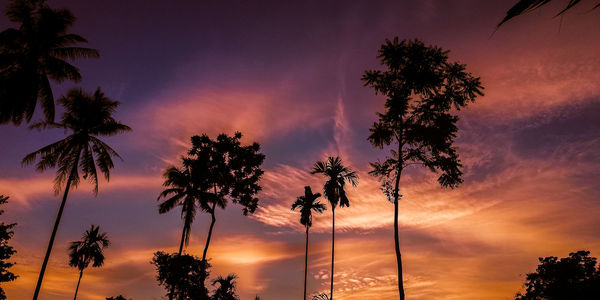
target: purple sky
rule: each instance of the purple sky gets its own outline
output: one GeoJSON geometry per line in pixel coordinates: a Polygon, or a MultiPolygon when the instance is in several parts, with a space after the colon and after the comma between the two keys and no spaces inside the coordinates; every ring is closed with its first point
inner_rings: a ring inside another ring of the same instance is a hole
{"type": "MultiPolygon", "coordinates": [[[[486,95],[462,112],[457,143],[465,168],[465,183],[455,191],[440,190],[433,175],[413,169],[403,181],[400,220],[408,299],[511,299],[521,287],[525,273],[534,271],[539,256],[564,256],[581,249],[600,252],[600,185],[600,90],[599,11],[587,12],[586,2],[559,18],[551,18],[561,8],[555,4],[513,20],[491,35],[512,1],[304,1],[295,4],[281,1],[47,1],[53,7],[67,7],[79,18],[71,31],[85,36],[102,58],[75,62],[81,69],[84,81],[54,86],[55,98],[76,85],[90,91],[100,86],[110,98],[121,101],[116,118],[133,128],[133,132],[105,139],[125,158],[113,170],[110,183],[101,182],[99,195],[94,197],[89,186],[82,185],[68,200],[40,299],[63,299],[73,294],[78,273],[67,265],[66,246],[93,223],[108,233],[112,241],[103,268],[86,270],[80,290],[79,299],[95,299],[122,294],[135,299],[160,299],[165,291],[157,285],[150,261],[155,250],[176,251],[182,229],[178,211],[159,216],[156,205],[163,169],[184,153],[191,135],[243,132],[245,143],[259,141],[266,156],[260,206],[255,215],[245,218],[234,204],[219,212],[211,250],[213,275],[237,272],[241,299],[301,299],[305,239],[296,212],[289,211],[290,205],[308,183],[318,192],[324,181],[307,173],[313,162],[338,153],[361,176],[358,188],[350,190],[351,208],[336,210],[336,299],[396,299],[392,223],[393,208],[378,189],[378,182],[368,175],[368,163],[386,155],[366,142],[369,127],[383,107],[383,100],[361,84],[363,70],[379,67],[375,54],[385,38],[418,39],[451,50],[450,58],[466,64],[469,71],[482,78],[486,95]]],[[[62,131],[30,131],[24,126],[1,125],[0,192],[11,197],[2,220],[18,222],[12,243],[18,250],[14,272],[21,276],[15,282],[2,285],[11,300],[31,297],[60,198],[52,194],[53,171],[40,174],[19,164],[24,155],[65,136],[62,131]]],[[[328,290],[331,215],[329,210],[315,219],[311,235],[309,293],[328,290]]],[[[188,253],[200,256],[209,222],[209,215],[197,216],[188,253]]],[[[0,27],[14,26],[4,18],[0,18],[0,27]]]]}

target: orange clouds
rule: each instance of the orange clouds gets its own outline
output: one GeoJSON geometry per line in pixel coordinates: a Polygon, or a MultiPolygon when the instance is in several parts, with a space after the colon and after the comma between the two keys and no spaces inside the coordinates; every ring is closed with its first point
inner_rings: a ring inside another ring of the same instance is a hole
{"type": "Polygon", "coordinates": [[[141,144],[156,143],[177,145],[178,150],[187,147],[189,136],[205,133],[213,136],[224,132],[230,134],[236,131],[241,131],[246,141],[261,141],[274,135],[281,134],[301,126],[308,128],[321,125],[323,116],[318,111],[314,111],[308,102],[291,99],[284,91],[277,92],[246,90],[214,89],[188,89],[182,91],[168,92],[160,96],[140,113],[136,124],[145,124],[140,130],[143,136],[138,138],[141,144]]]}
{"type": "MultiPolygon", "coordinates": [[[[53,192],[54,183],[49,171],[46,175],[30,178],[0,178],[0,190],[6,195],[11,197],[11,202],[18,203],[25,207],[30,207],[32,199],[38,199],[39,197],[56,198],[53,192]]],[[[100,193],[106,191],[155,188],[159,188],[162,183],[159,173],[155,175],[122,175],[112,176],[109,182],[100,177],[99,181],[100,193]]],[[[85,180],[81,179],[79,186],[71,193],[90,193],[93,189],[91,184],[85,180]]],[[[60,190],[60,196],[65,191],[60,190]]]]}

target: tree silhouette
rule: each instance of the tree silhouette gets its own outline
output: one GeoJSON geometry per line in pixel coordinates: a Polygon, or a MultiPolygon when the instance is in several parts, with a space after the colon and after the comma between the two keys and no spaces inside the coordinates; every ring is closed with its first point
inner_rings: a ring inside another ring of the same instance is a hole
{"type": "MultiPolygon", "coordinates": [[[[551,2],[551,0],[520,0],[515,4],[507,11],[506,15],[497,26],[498,27],[515,17],[534,10],[539,8],[551,2]]],[[[573,7],[581,2],[581,0],[568,0],[566,7],[560,11],[554,16],[556,17],[561,15],[573,7]]],[[[600,7],[600,2],[591,8],[595,9],[600,7]]]]}
{"type": "MultiPolygon", "coordinates": [[[[1,221],[0,226],[0,283],[13,281],[18,277],[8,270],[10,268],[15,264],[11,262],[6,261],[12,257],[16,252],[13,247],[8,245],[9,241],[15,233],[11,230],[17,224],[15,223],[8,224],[1,221]]],[[[4,204],[8,201],[9,197],[0,194],[0,205],[4,204]]],[[[4,290],[0,287],[0,300],[7,299],[4,290]]],[[[0,210],[0,215],[4,214],[4,210],[0,210]]]]}
{"type": "Polygon", "coordinates": [[[159,285],[163,286],[168,291],[167,296],[178,300],[206,300],[210,299],[204,283],[209,274],[208,270],[211,265],[205,260],[201,260],[191,255],[169,254],[160,251],[155,253],[151,263],[156,267],[158,273],[157,278],[159,285]]]}
{"type": "Polygon", "coordinates": [[[89,180],[94,186],[94,194],[98,194],[98,181],[97,166],[106,179],[109,181],[110,169],[114,167],[112,157],[120,157],[115,150],[98,138],[98,136],[110,136],[131,130],[128,126],[122,124],[114,119],[112,115],[120,103],[106,98],[99,88],[92,94],[88,94],[79,89],[71,89],[67,95],[59,99],[59,103],[64,106],[65,110],[60,123],[48,122],[43,122],[32,125],[32,128],[62,128],[72,133],[66,138],[44,147],[26,156],[22,161],[25,165],[34,163],[39,155],[39,160],[36,165],[36,169],[40,172],[53,167],[58,167],[55,180],[55,193],[58,194],[61,188],[65,184],[63,198],[58,212],[38,279],[33,299],[37,299],[41,286],[48,261],[67,198],[71,186],[77,187],[79,180],[79,170],[83,174],[83,178],[89,180]]]}
{"type": "Polygon", "coordinates": [[[212,300],[239,300],[239,298],[236,294],[236,284],[235,280],[238,277],[234,274],[230,274],[226,277],[218,276],[213,282],[213,286],[217,286],[217,289],[213,292],[212,300]]]}
{"type": "MultiPolygon", "coordinates": [[[[128,300],[128,299],[121,295],[120,295],[116,297],[109,297],[105,299],[107,300],[128,300]]],[[[131,300],[130,298],[129,300],[131,300]]]]}
{"type": "MultiPolygon", "coordinates": [[[[166,213],[178,205],[182,207],[181,215],[184,222],[179,250],[180,255],[184,245],[188,245],[191,232],[191,226],[194,220],[197,208],[199,207],[206,211],[210,210],[209,209],[207,200],[214,198],[214,194],[205,191],[211,186],[206,176],[193,176],[199,174],[192,174],[202,171],[199,167],[192,168],[190,159],[183,158],[184,168],[179,168],[172,166],[168,167],[163,174],[165,180],[163,185],[167,188],[160,193],[158,199],[164,198],[165,200],[159,204],[159,213],[163,214],[166,213]]],[[[197,166],[197,161],[193,165],[197,166]]]]}
{"type": "Polygon", "coordinates": [[[75,34],[68,33],[68,29],[74,24],[75,18],[68,9],[52,9],[42,0],[12,0],[5,12],[10,21],[19,24],[19,28],[10,28],[0,32],[0,124],[11,122],[16,125],[20,124],[24,118],[28,123],[33,115],[38,101],[48,122],[54,121],[55,105],[50,83],[50,79],[58,83],[66,80],[79,81],[81,77],[78,68],[70,64],[67,60],[100,57],[95,49],[79,47],[76,44],[88,42],[82,37],[75,34]]]}
{"type": "MultiPolygon", "coordinates": [[[[165,179],[163,185],[167,188],[161,192],[158,199],[165,198],[163,202],[159,204],[159,213],[163,214],[169,211],[178,205],[182,208],[181,216],[184,222],[179,250],[177,254],[181,255],[184,245],[189,245],[189,238],[191,234],[191,227],[198,207],[205,211],[209,211],[208,199],[213,198],[214,194],[205,191],[212,186],[206,175],[207,170],[206,165],[200,165],[202,158],[204,163],[207,162],[206,157],[199,157],[194,160],[188,158],[182,157],[184,167],[180,169],[172,165],[166,169],[163,175],[165,179]]],[[[169,299],[172,299],[173,293],[172,290],[169,299]]]]}
{"type": "Polygon", "coordinates": [[[373,170],[369,173],[381,179],[383,192],[394,205],[394,232],[397,263],[399,298],[404,300],[401,255],[399,247],[398,214],[399,186],[403,170],[410,165],[421,165],[433,172],[441,173],[438,179],[440,186],[454,188],[462,182],[461,166],[456,149],[453,145],[457,130],[456,123],[459,117],[449,112],[453,109],[458,110],[474,100],[478,96],[483,95],[480,80],[465,71],[465,65],[448,61],[448,52],[434,46],[427,46],[419,40],[399,42],[397,37],[391,41],[387,39],[380,49],[378,57],[386,70],[367,70],[362,78],[366,86],[372,87],[376,93],[386,96],[385,113],[377,113],[379,120],[372,125],[368,139],[372,145],[381,149],[391,145],[390,156],[383,162],[370,163],[373,170]]]}
{"type": "Polygon", "coordinates": [[[101,267],[104,263],[104,257],[103,250],[110,245],[108,238],[106,233],[100,233],[99,226],[91,225],[90,229],[86,230],[82,237],[82,240],[71,242],[69,249],[69,265],[72,267],[76,267],[79,271],[79,276],[74,298],[74,300],[76,299],[80,283],[84,271],[92,262],[92,267],[101,267]]]}
{"type": "Polygon", "coordinates": [[[304,283],[304,300],[306,300],[307,290],[307,268],[308,246],[309,229],[312,225],[312,212],[322,213],[326,208],[326,206],[318,201],[316,200],[322,195],[319,193],[313,194],[310,186],[305,186],[305,192],[304,196],[299,196],[296,200],[292,205],[292,210],[295,210],[296,208],[300,208],[300,223],[305,226],[306,232],[305,262],[304,283]]]}
{"type": "Polygon", "coordinates": [[[600,266],[596,268],[597,258],[589,256],[590,251],[579,251],[574,253],[570,253],[568,257],[559,259],[552,256],[538,259],[540,263],[537,268],[536,272],[527,274],[525,285],[526,290],[525,294],[517,293],[514,300],[563,300],[570,299],[587,300],[600,299],[600,266]]]}
{"type": "Polygon", "coordinates": [[[312,298],[312,300],[330,300],[330,299],[325,293],[321,293],[321,294],[314,295],[312,298]]]}
{"type": "Polygon", "coordinates": [[[339,205],[341,207],[349,207],[350,203],[345,190],[345,185],[346,181],[355,186],[358,184],[358,175],[348,167],[344,166],[340,158],[336,156],[337,157],[330,157],[325,161],[320,161],[316,162],[311,171],[311,174],[321,174],[327,178],[326,182],[323,189],[325,198],[328,200],[332,208],[332,248],[331,271],[331,278],[330,299],[333,299],[334,264],[335,225],[335,207],[339,205]]]}
{"type": "Polygon", "coordinates": [[[242,146],[240,140],[243,135],[238,131],[231,137],[221,133],[215,140],[211,140],[206,134],[192,137],[192,147],[188,153],[188,157],[192,170],[203,170],[205,176],[210,176],[210,183],[214,197],[209,199],[206,209],[211,215],[211,222],[202,258],[205,261],[216,219],[216,207],[225,208],[229,200],[242,206],[243,214],[253,213],[257,207],[259,201],[255,196],[261,189],[258,183],[264,171],[260,168],[265,156],[259,152],[260,146],[257,142],[247,146],[242,146]]]}

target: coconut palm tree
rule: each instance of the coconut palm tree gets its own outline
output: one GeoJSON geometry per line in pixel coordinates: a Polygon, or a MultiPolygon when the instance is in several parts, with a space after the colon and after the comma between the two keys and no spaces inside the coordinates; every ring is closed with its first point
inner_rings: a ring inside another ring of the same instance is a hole
{"type": "Polygon", "coordinates": [[[321,174],[327,178],[326,182],[323,189],[325,198],[329,201],[332,208],[332,247],[331,278],[330,299],[333,299],[334,263],[335,226],[335,207],[339,205],[341,207],[348,207],[350,204],[345,189],[345,183],[348,182],[355,187],[358,182],[358,175],[348,167],[344,166],[340,158],[338,156],[334,157],[330,157],[325,161],[316,162],[311,171],[311,174],[321,174]]]}
{"type": "MultiPolygon", "coordinates": [[[[537,9],[551,2],[551,0],[520,0],[516,3],[507,11],[505,16],[497,26],[499,27],[506,22],[513,18],[523,14],[537,9]]],[[[555,17],[561,16],[567,11],[573,8],[573,7],[581,2],[580,0],[570,0],[568,1],[564,1],[568,4],[556,14],[555,17]]],[[[596,2],[590,9],[595,9],[600,8],[600,3],[596,2]]]]}
{"type": "Polygon", "coordinates": [[[318,201],[315,201],[322,195],[319,193],[313,194],[310,186],[305,186],[305,192],[304,196],[297,197],[296,201],[292,205],[292,211],[299,207],[301,215],[300,218],[300,223],[305,226],[306,232],[305,260],[304,293],[304,300],[306,300],[307,290],[307,268],[308,246],[308,237],[309,229],[312,225],[312,212],[322,213],[326,208],[326,206],[318,201]]]}
{"type": "Polygon", "coordinates": [[[117,152],[97,137],[102,136],[110,136],[131,130],[131,128],[115,120],[112,115],[120,103],[107,98],[99,88],[92,94],[88,94],[80,89],[72,89],[63,97],[58,100],[65,110],[60,123],[44,122],[32,125],[33,128],[62,128],[66,131],[70,131],[70,135],[63,139],[42,148],[26,156],[23,160],[24,165],[32,164],[39,158],[35,168],[40,172],[50,168],[58,167],[54,184],[55,194],[59,193],[60,189],[64,186],[64,192],[38,279],[33,299],[37,299],[41,286],[48,261],[71,185],[76,188],[80,180],[79,176],[81,171],[83,178],[89,180],[94,186],[94,195],[98,193],[98,168],[108,182],[110,169],[114,167],[112,157],[120,157],[117,152]]]}
{"type": "Polygon", "coordinates": [[[81,240],[72,242],[69,248],[69,266],[78,268],[79,272],[79,277],[75,293],[74,300],[76,299],[80,283],[84,271],[92,262],[92,267],[101,267],[104,262],[104,257],[103,250],[110,245],[110,243],[106,233],[100,233],[99,226],[91,225],[90,229],[86,230],[81,240]]]}
{"type": "Polygon", "coordinates": [[[33,115],[38,101],[48,122],[54,121],[55,105],[50,83],[50,79],[58,83],[65,80],[78,81],[82,78],[78,68],[70,64],[68,60],[100,57],[97,50],[76,46],[81,43],[87,43],[87,40],[79,35],[68,33],[68,29],[74,24],[75,18],[69,10],[63,9],[52,9],[42,0],[12,0],[5,12],[10,21],[20,24],[18,28],[10,28],[0,32],[0,124],[11,122],[18,126],[24,118],[28,123],[33,115]]]}
{"type": "Polygon", "coordinates": [[[159,213],[163,214],[168,212],[176,206],[181,206],[181,214],[183,221],[183,227],[180,245],[178,253],[180,256],[184,246],[188,245],[191,232],[191,226],[194,220],[197,208],[200,208],[205,211],[209,211],[208,202],[215,194],[205,192],[206,184],[202,184],[202,176],[193,176],[198,173],[190,165],[190,160],[183,158],[184,164],[184,168],[178,168],[172,165],[166,169],[163,175],[165,179],[163,185],[167,188],[159,194],[158,200],[165,199],[159,206],[159,213]]]}

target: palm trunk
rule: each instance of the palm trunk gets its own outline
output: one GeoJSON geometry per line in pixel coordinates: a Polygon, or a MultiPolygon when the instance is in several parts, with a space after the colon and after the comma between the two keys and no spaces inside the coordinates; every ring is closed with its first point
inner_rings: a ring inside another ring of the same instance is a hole
{"type": "MultiPolygon", "coordinates": [[[[395,252],[397,261],[398,283],[399,299],[404,300],[405,296],[403,282],[402,264],[399,240],[398,216],[399,212],[399,186],[403,165],[402,159],[399,163],[396,178],[394,192],[394,230],[395,252]]],[[[400,144],[398,154],[399,152],[401,156],[402,145],[400,144]]]]}
{"type": "Polygon", "coordinates": [[[182,253],[186,232],[185,225],[184,228],[182,231],[182,233],[180,245],[178,253],[179,257],[182,253]]]}
{"type": "MultiPolygon", "coordinates": [[[[37,300],[40,291],[48,261],[50,256],[55,238],[61,218],[66,202],[69,191],[73,177],[76,172],[77,165],[75,165],[67,181],[64,192],[62,201],[57,215],[51,236],[49,242],[45,256],[38,278],[35,291],[33,296],[33,300],[37,300]]],[[[75,161],[77,162],[79,159],[79,154],[75,161]]]]}
{"type": "MultiPolygon", "coordinates": [[[[185,238],[186,230],[184,225],[184,230],[183,228],[182,233],[180,245],[179,249],[178,254],[180,257],[182,254],[182,252],[185,238]]],[[[171,287],[169,295],[169,300],[172,300],[173,298],[174,291],[175,287],[171,287]]]]}
{"type": "Polygon", "coordinates": [[[206,261],[206,257],[211,238],[214,225],[216,221],[215,213],[216,205],[216,201],[215,201],[210,212],[211,214],[211,223],[210,225],[206,243],[203,253],[203,257],[202,260],[205,261],[206,261]]]}
{"type": "Polygon", "coordinates": [[[331,279],[330,296],[330,300],[333,300],[333,295],[334,275],[334,255],[335,235],[335,206],[332,206],[332,217],[333,215],[332,222],[332,249],[331,268],[331,279]]]}
{"type": "Polygon", "coordinates": [[[83,270],[80,270],[80,273],[76,289],[74,297],[74,300],[76,300],[77,295],[79,287],[83,273],[83,270]]]}
{"type": "Polygon", "coordinates": [[[307,264],[308,250],[309,234],[308,236],[309,231],[309,227],[307,225],[306,228],[306,238],[305,257],[305,263],[304,289],[304,300],[306,300],[307,290],[307,264]]]}

